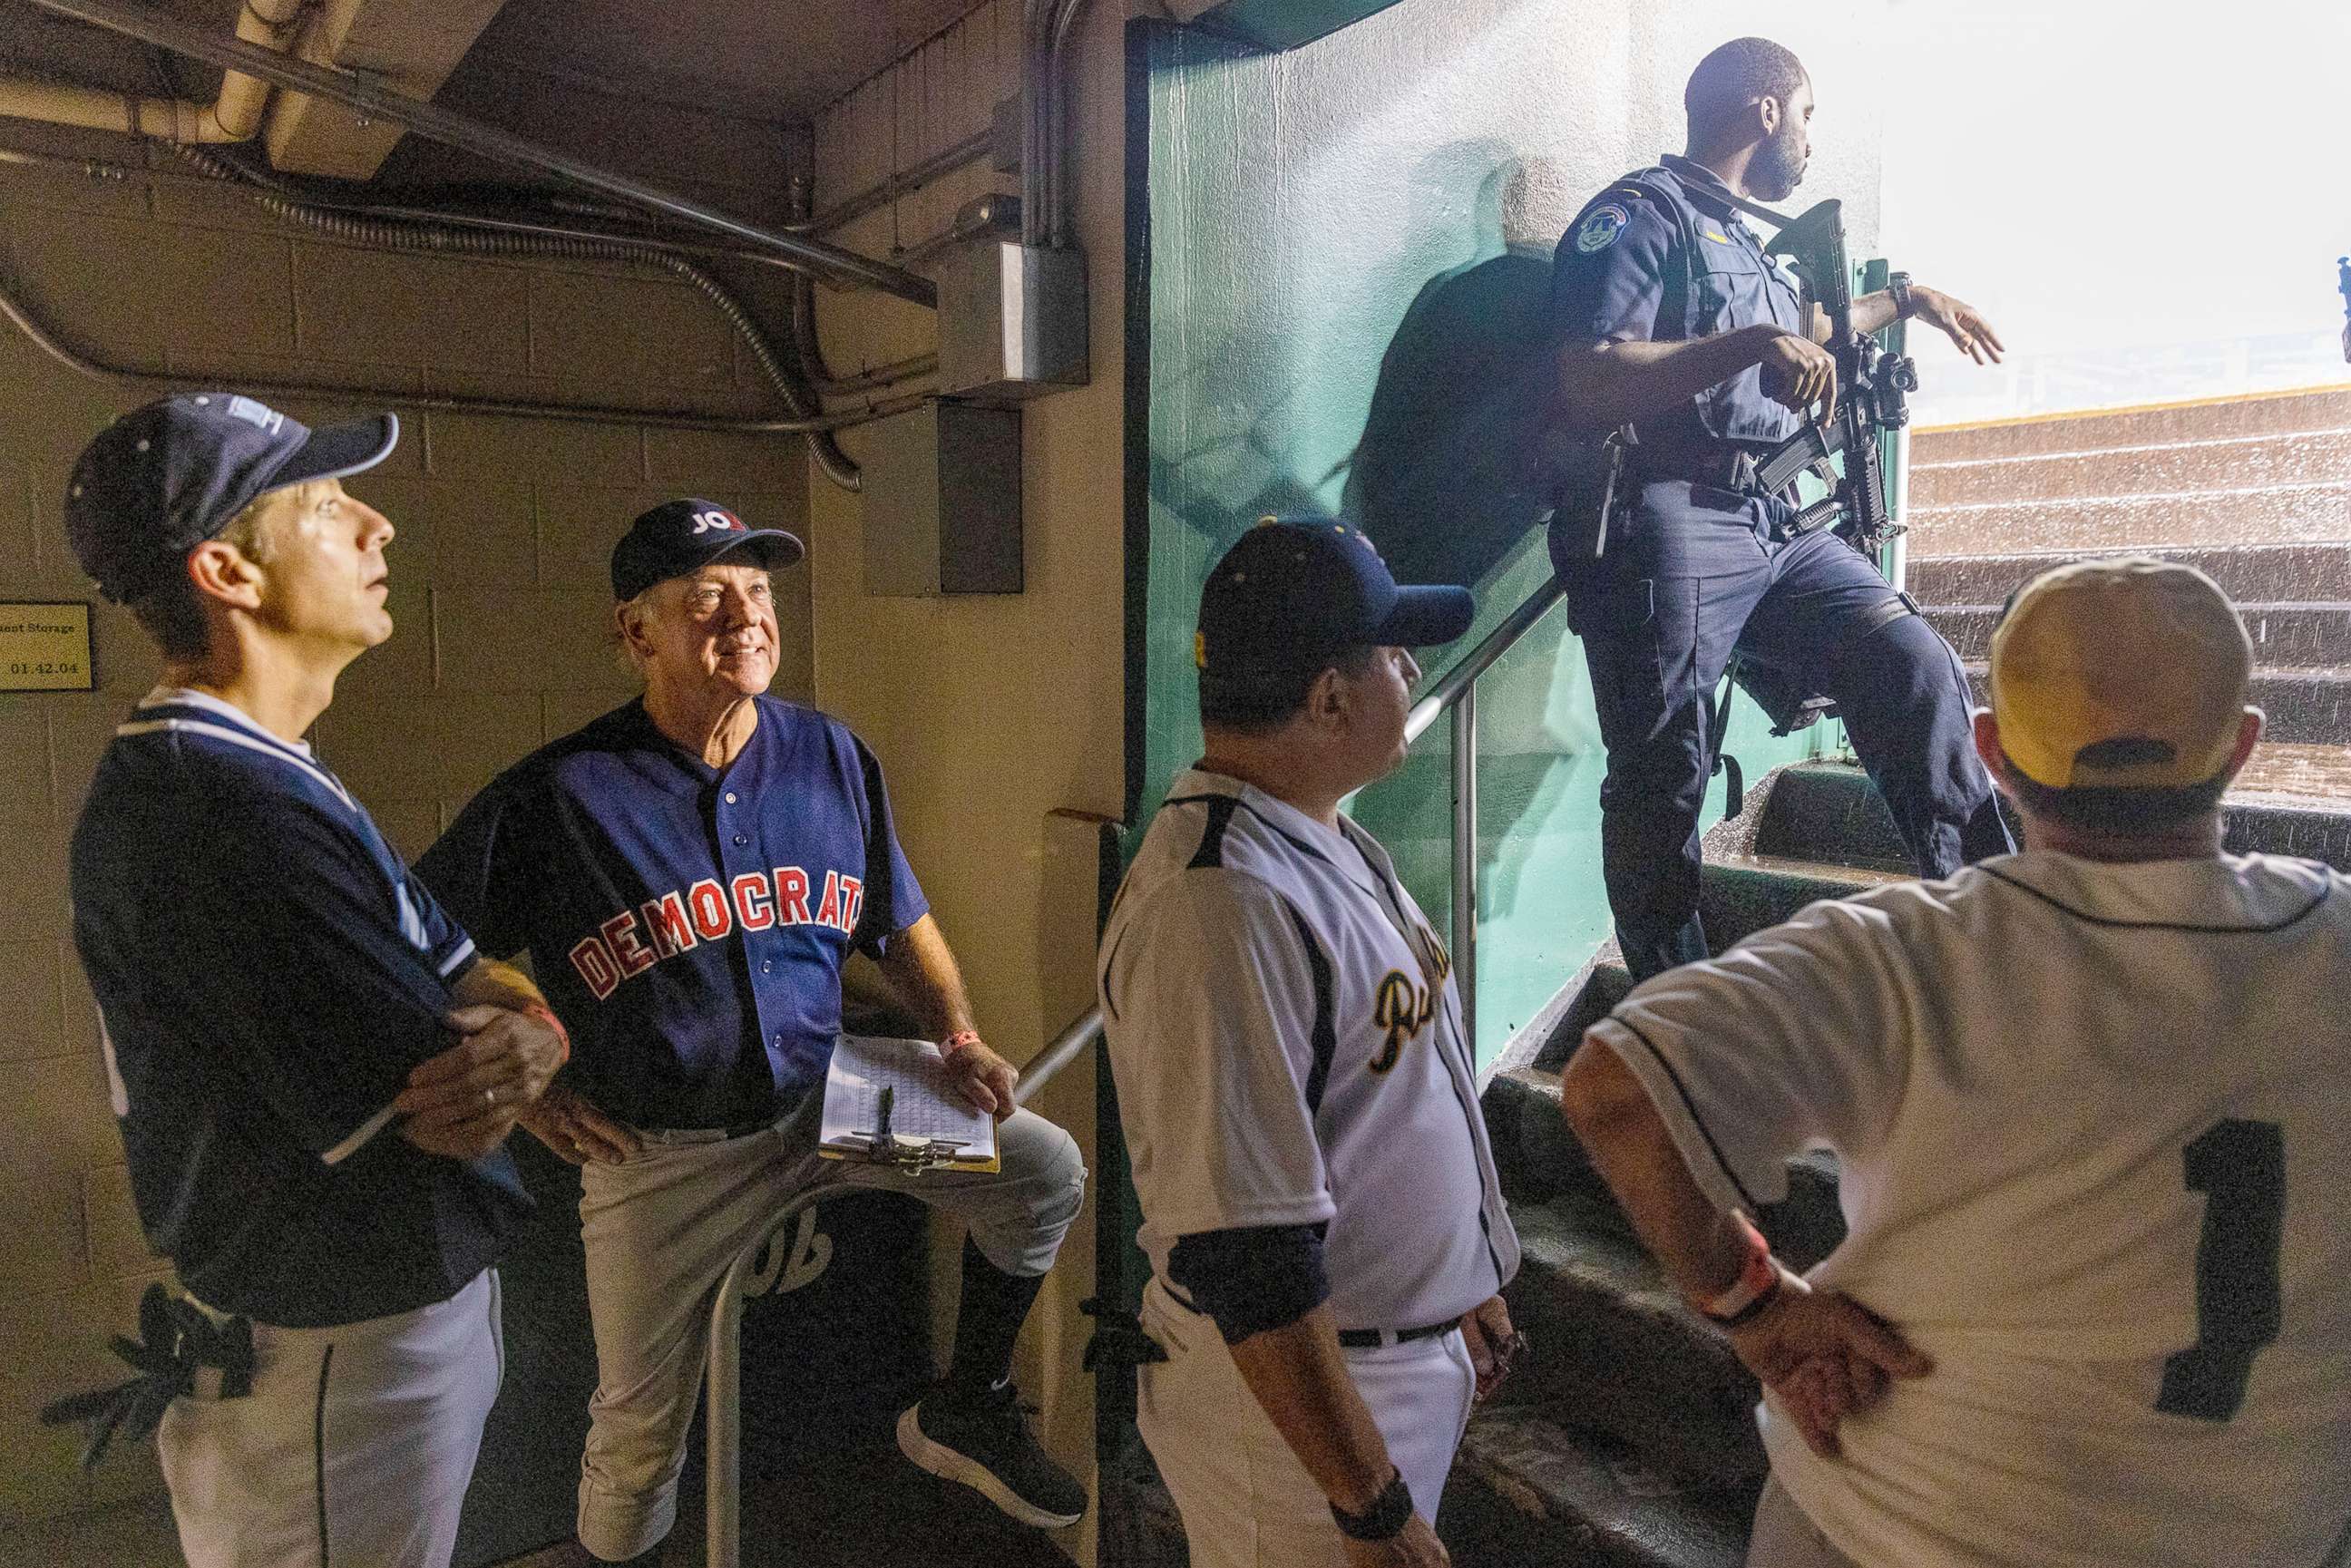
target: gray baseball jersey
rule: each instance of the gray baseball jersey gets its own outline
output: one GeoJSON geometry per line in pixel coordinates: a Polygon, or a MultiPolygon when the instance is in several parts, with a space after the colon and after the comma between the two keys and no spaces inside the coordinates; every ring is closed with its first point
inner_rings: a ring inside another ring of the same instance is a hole
{"type": "Polygon", "coordinates": [[[1405,1329],[1450,1321],[1497,1292],[1516,1272],[1520,1249],[1498,1186],[1447,952],[1375,841],[1349,821],[1337,831],[1233,778],[1195,768],[1176,779],[1127,874],[1102,939],[1099,977],[1109,1044],[1144,1220],[1140,1240],[1163,1281],[1171,1247],[1186,1234],[1248,1227],[1322,1224],[1332,1312],[1341,1329],[1405,1329]]]}

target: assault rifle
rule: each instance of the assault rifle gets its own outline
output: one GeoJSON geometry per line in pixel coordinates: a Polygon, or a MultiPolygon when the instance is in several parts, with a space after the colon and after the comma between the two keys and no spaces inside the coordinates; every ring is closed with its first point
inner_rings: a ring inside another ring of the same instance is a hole
{"type": "Polygon", "coordinates": [[[1756,465],[1757,481],[1766,492],[1777,492],[1807,470],[1816,471],[1830,486],[1827,496],[1802,510],[1791,527],[1798,534],[1829,526],[1874,559],[1885,541],[1901,531],[1892,521],[1878,436],[1904,427],[1910,420],[1907,396],[1919,386],[1914,361],[1885,348],[1853,326],[1853,285],[1841,202],[1830,198],[1790,220],[1759,208],[1751,209],[1782,225],[1764,247],[1766,254],[1789,256],[1811,299],[1827,313],[1837,376],[1837,404],[1826,422],[1809,423],[1756,465]],[[1842,453],[1842,474],[1833,469],[1827,460],[1842,453]]]}

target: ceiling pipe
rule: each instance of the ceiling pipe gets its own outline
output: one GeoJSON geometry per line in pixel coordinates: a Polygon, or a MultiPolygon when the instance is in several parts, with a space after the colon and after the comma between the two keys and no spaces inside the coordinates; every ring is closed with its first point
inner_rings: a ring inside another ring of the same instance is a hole
{"type": "MultiPolygon", "coordinates": [[[[250,140],[260,130],[271,85],[259,76],[230,68],[214,102],[207,104],[183,99],[150,98],[33,78],[0,78],[0,115],[204,145],[233,143],[250,140]]],[[[236,21],[235,37],[249,45],[279,53],[290,46],[309,0],[245,0],[236,21]]]]}
{"type": "Polygon", "coordinates": [[[120,0],[27,0],[42,9],[251,75],[285,89],[309,93],[475,154],[566,179],[587,188],[752,243],[836,282],[869,287],[930,308],[936,308],[936,287],[927,278],[813,238],[756,225],[631,177],[620,175],[484,122],[381,88],[348,73],[319,67],[181,21],[152,7],[120,0]]]}

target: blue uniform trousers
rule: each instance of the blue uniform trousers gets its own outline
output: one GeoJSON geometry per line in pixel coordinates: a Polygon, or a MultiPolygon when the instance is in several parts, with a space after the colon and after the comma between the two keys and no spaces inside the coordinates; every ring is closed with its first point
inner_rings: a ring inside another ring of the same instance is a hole
{"type": "Polygon", "coordinates": [[[1649,480],[1620,518],[1602,559],[1570,570],[1569,617],[1583,642],[1609,767],[1602,788],[1604,871],[1620,945],[1632,973],[1641,978],[1708,953],[1699,919],[1699,815],[1715,759],[1708,745],[1718,690],[1734,649],[1800,674],[1837,703],[1855,750],[1884,799],[1921,875],[1932,879],[2013,847],[1972,743],[1966,676],[1950,647],[1917,614],[1882,619],[1895,592],[1865,558],[1826,529],[1789,539],[1782,531],[1793,510],[1779,501],[1683,480],[1649,480]]]}

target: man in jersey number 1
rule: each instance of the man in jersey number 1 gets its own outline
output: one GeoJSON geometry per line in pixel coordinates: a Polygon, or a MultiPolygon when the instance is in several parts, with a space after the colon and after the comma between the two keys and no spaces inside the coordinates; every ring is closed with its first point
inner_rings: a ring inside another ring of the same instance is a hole
{"type": "Polygon", "coordinates": [[[1750,1568],[1939,1563],[1993,1568],[2321,1563],[2351,1508],[2351,1100],[2342,1070],[2351,1048],[2351,884],[2323,863],[2221,852],[2220,798],[2258,740],[2248,638],[2217,586],[2188,567],[2111,558],[2056,569],[2022,589],[1992,637],[1989,708],[1974,719],[1979,754],[2022,817],[2028,850],[1934,881],[1815,904],[1726,954],[1653,978],[1589,1031],[1565,1078],[1564,1110],[1674,1283],[1723,1327],[1766,1391],[1762,1427],[1774,1476],[1759,1508],[1750,1568]],[[1806,1281],[1780,1266],[1748,1218],[1786,1192],[1785,1158],[1819,1143],[1836,1152],[1849,1235],[1806,1281]]]}
{"type": "Polygon", "coordinates": [[[1467,590],[1398,587],[1369,541],[1347,524],[1310,517],[1253,528],[1217,564],[1203,591],[1196,645],[1205,756],[1175,781],[1136,854],[1104,930],[1099,968],[1105,1027],[1153,1271],[1142,1318],[1166,1359],[1141,1368],[1139,1427],[1181,1511],[1194,1568],[1443,1563],[1437,1505],[1474,1398],[1493,1387],[1517,1343],[1501,1295],[1520,1255],[1497,1183],[1448,956],[1378,843],[1338,810],[1343,798],[1402,763],[1416,647],[1452,642],[1472,620],[1467,590]]]}
{"type": "Polygon", "coordinates": [[[854,1185],[900,1187],[968,1221],[955,1346],[947,1378],[898,1422],[900,1447],[924,1469],[974,1487],[1012,1517],[1045,1528],[1076,1522],[1087,1495],[1028,1432],[1009,1375],[1015,1338],[1082,1199],[1083,1164],[1067,1132],[1012,1103],[1016,1071],[979,1039],[956,961],[898,843],[878,760],[843,723],[767,695],[781,642],[770,575],[803,557],[789,532],[747,527],[724,505],[681,498],[637,517],[611,559],[616,625],[644,694],[510,768],[472,801],[417,869],[494,954],[527,950],[579,1053],[524,1126],[582,1170],[581,1227],[599,1375],[579,1490],[579,1555],[601,1562],[653,1561],[674,1522],[679,1469],[703,1366],[708,1296],[780,1203],[796,1194],[854,1185]],[[841,969],[853,947],[871,956],[972,1103],[998,1116],[999,1171],[904,1171],[818,1155],[824,1080],[841,1019],[841,969]]]}

